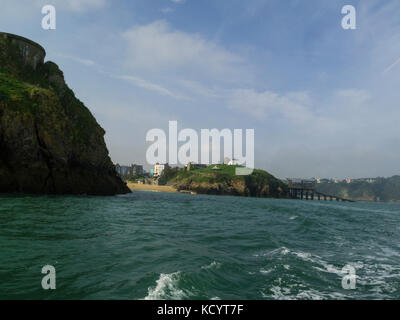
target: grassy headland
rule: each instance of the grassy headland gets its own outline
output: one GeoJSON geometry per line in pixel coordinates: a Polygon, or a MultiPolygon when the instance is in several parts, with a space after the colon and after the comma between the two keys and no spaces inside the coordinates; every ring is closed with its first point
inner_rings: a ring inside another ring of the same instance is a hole
{"type": "Polygon", "coordinates": [[[350,183],[342,182],[338,183],[326,182],[317,184],[317,189],[318,191],[334,195],[359,201],[373,201],[396,202],[400,202],[400,176],[394,176],[389,178],[375,178],[372,182],[356,180],[350,183]]]}
{"type": "Polygon", "coordinates": [[[285,183],[263,170],[255,169],[252,174],[244,176],[235,175],[236,166],[223,165],[218,164],[218,170],[214,169],[214,164],[206,168],[196,169],[188,171],[183,168],[168,168],[164,170],[162,175],[159,180],[160,184],[172,186],[179,190],[183,190],[195,192],[201,194],[230,195],[240,196],[257,197],[288,198],[288,189],[285,183]]]}

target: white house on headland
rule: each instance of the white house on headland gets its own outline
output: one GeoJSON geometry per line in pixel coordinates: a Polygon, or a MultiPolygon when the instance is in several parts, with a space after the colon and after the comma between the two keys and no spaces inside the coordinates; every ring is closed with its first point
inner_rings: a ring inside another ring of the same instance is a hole
{"type": "Polygon", "coordinates": [[[162,173],[165,168],[168,167],[168,164],[161,164],[157,163],[154,165],[154,169],[153,173],[154,177],[162,176],[161,175],[162,173]]]}
{"type": "Polygon", "coordinates": [[[230,160],[228,163],[228,165],[233,166],[239,165],[239,164],[238,160],[234,159],[230,160]]]}

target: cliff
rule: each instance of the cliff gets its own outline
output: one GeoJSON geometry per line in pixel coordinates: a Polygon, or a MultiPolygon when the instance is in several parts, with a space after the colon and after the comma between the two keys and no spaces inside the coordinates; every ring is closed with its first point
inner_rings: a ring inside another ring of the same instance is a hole
{"type": "Polygon", "coordinates": [[[375,201],[396,202],[400,202],[400,175],[387,178],[375,178],[373,182],[369,182],[361,180],[356,180],[349,183],[344,182],[336,183],[328,183],[326,182],[317,184],[317,190],[323,192],[359,201],[375,201]]]}
{"type": "Polygon", "coordinates": [[[35,63],[27,63],[27,56],[21,49],[21,42],[5,37],[0,37],[0,192],[20,192],[44,194],[76,194],[111,195],[131,192],[116,173],[104,141],[105,132],[82,102],[77,99],[71,89],[66,85],[62,71],[52,62],[43,63],[35,58],[35,63]]]}
{"type": "Polygon", "coordinates": [[[254,170],[251,175],[243,176],[239,176],[235,175],[235,166],[222,165],[218,165],[219,170],[212,169],[214,165],[204,169],[199,169],[188,171],[184,169],[174,168],[165,169],[160,179],[161,184],[167,184],[173,186],[179,190],[184,190],[193,191],[200,194],[227,195],[253,197],[278,198],[289,198],[287,185],[267,172],[262,170],[254,170]]]}

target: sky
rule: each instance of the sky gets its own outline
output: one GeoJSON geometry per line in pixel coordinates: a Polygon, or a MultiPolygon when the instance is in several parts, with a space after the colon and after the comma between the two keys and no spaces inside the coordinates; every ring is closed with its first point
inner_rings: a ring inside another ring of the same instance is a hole
{"type": "Polygon", "coordinates": [[[152,128],[160,128],[168,132],[168,121],[177,120],[179,129],[255,129],[255,167],[266,170],[278,177],[312,177],[351,178],[399,175],[400,151],[400,91],[398,87],[400,76],[400,1],[302,0],[27,0],[3,0],[0,15],[0,31],[18,34],[40,43],[47,51],[46,59],[57,63],[63,71],[68,84],[91,111],[106,132],[105,139],[113,162],[128,165],[132,163],[143,164],[149,169],[145,155],[150,143],[146,141],[146,133],[152,128]],[[56,8],[56,30],[42,30],[42,7],[48,3],[56,8]],[[356,9],[356,30],[342,29],[343,5],[353,5],[356,9]]]}

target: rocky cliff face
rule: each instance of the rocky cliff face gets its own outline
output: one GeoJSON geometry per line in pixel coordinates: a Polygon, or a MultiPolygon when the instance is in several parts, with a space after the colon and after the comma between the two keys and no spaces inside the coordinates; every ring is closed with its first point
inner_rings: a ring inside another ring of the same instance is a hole
{"type": "Polygon", "coordinates": [[[278,198],[289,198],[289,194],[287,185],[267,172],[262,170],[255,169],[251,175],[243,176],[236,176],[234,167],[223,165],[218,165],[222,170],[215,172],[211,172],[214,170],[206,169],[196,170],[187,172],[183,169],[167,169],[163,171],[162,180],[166,183],[172,185],[179,190],[186,190],[193,191],[200,194],[227,195],[253,197],[278,198]]]}
{"type": "Polygon", "coordinates": [[[179,190],[189,190],[200,194],[223,195],[268,198],[289,198],[285,185],[283,184],[272,185],[267,182],[263,182],[259,183],[252,181],[252,177],[248,179],[244,178],[241,180],[234,180],[222,182],[199,182],[187,180],[184,180],[173,185],[179,190]]]}
{"type": "Polygon", "coordinates": [[[49,62],[37,66],[36,70],[24,63],[19,48],[6,39],[0,39],[0,192],[21,192],[47,194],[77,194],[110,195],[131,192],[117,175],[108,154],[104,139],[105,132],[82,102],[78,100],[66,84],[62,73],[56,64],[49,62]]]}

